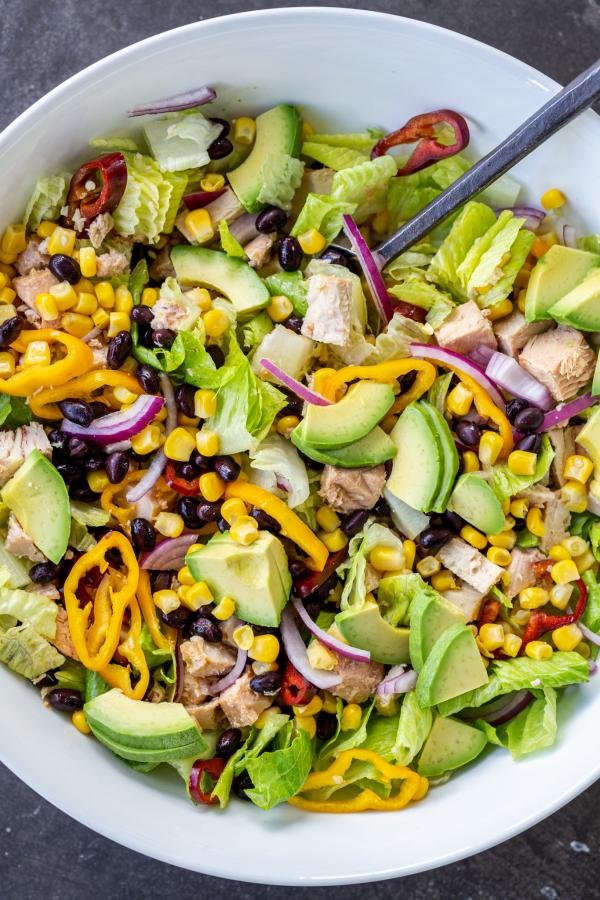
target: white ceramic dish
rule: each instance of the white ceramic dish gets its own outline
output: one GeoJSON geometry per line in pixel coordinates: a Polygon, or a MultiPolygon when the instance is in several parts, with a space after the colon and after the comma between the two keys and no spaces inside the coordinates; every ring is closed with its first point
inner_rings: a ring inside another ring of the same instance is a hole
{"type": "MultiPolygon", "coordinates": [[[[247,881],[314,886],[390,878],[449,863],[492,846],[533,825],[581,792],[600,775],[596,737],[600,736],[600,680],[570,692],[561,703],[559,741],[555,748],[515,764],[506,753],[495,751],[432,792],[426,800],[402,812],[331,817],[305,814],[286,805],[268,814],[236,801],[225,814],[195,807],[187,801],[180,781],[169,773],[146,776],[131,771],[97,743],[76,733],[66,717],[46,711],[29,685],[0,668],[0,757],[19,777],[56,806],[94,830],[137,851],[192,870],[247,881]]],[[[449,106],[469,115],[475,149],[481,153],[499,141],[559,87],[533,69],[493,49],[456,34],[415,21],[368,12],[315,8],[265,11],[210,20],[159,35],[109,57],[65,82],[24,113],[0,138],[0,190],[3,224],[18,219],[36,175],[70,167],[83,157],[90,136],[122,133],[127,108],[208,82],[219,90],[219,108],[229,112],[256,111],[282,101],[299,103],[314,124],[358,130],[369,124],[393,129],[417,112],[449,106]]],[[[532,201],[547,187],[560,186],[591,231],[600,228],[600,178],[596,161],[600,147],[600,118],[589,112],[516,169],[532,201]]]]}

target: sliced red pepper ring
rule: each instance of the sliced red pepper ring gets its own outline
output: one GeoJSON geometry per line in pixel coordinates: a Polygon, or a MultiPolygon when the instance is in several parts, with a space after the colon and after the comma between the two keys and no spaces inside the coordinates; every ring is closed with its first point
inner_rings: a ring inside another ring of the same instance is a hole
{"type": "Polygon", "coordinates": [[[166,466],[164,475],[167,485],[174,491],[184,496],[194,496],[200,494],[199,478],[195,478],[190,480],[178,476],[175,471],[175,467],[172,462],[168,462],[166,466]]]}
{"type": "Polygon", "coordinates": [[[297,670],[290,661],[288,661],[282,678],[280,689],[280,699],[282,703],[288,706],[302,706],[307,705],[316,693],[316,688],[302,675],[297,670]]]}
{"type": "Polygon", "coordinates": [[[218,756],[207,760],[197,760],[193,765],[189,776],[188,785],[191,799],[197,804],[214,805],[218,803],[218,799],[212,796],[212,792],[218,779],[225,768],[226,761],[218,756]]]}
{"type": "Polygon", "coordinates": [[[468,145],[470,138],[468,125],[463,116],[453,110],[443,109],[413,117],[401,128],[387,135],[376,144],[371,154],[371,159],[384,155],[391,147],[418,142],[405,165],[398,170],[397,175],[408,175],[427,167],[442,159],[452,156],[460,152],[468,145]],[[448,124],[454,131],[454,142],[449,145],[441,144],[436,136],[435,126],[448,124]]]}
{"type": "Polygon", "coordinates": [[[579,596],[574,613],[561,616],[555,616],[536,609],[532,612],[522,637],[522,643],[521,650],[523,651],[528,643],[538,639],[542,634],[560,627],[572,624],[578,621],[585,611],[587,603],[587,589],[583,580],[579,579],[574,583],[579,592],[579,596]]]}
{"type": "Polygon", "coordinates": [[[348,554],[347,546],[340,550],[330,554],[322,571],[318,572],[311,572],[298,578],[294,582],[294,594],[302,599],[306,598],[321,586],[345,560],[348,554]]]}
{"type": "Polygon", "coordinates": [[[87,223],[100,214],[114,212],[124,193],[127,182],[127,167],[124,155],[118,151],[100,156],[83,164],[72,177],[67,198],[67,202],[71,217],[77,208],[87,223]]]}

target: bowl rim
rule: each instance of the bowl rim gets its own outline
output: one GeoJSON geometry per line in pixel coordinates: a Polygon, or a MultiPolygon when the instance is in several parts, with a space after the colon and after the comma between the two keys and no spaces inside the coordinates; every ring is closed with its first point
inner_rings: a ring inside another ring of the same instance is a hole
{"type": "MultiPolygon", "coordinates": [[[[138,55],[177,37],[188,35],[192,41],[199,35],[223,29],[223,22],[230,29],[275,18],[283,20],[342,17],[348,22],[359,23],[368,19],[397,24],[441,37],[449,35],[459,44],[492,60],[501,60],[549,94],[561,88],[559,83],[522,60],[481,41],[439,25],[408,17],[379,11],[331,6],[302,6],[298,7],[280,7],[227,14],[189,23],[155,34],[115,51],[72,75],[31,104],[0,132],[0,161],[4,146],[41,113],[68,96],[74,86],[81,87],[110,73],[116,62],[133,63],[138,55]]],[[[255,871],[226,872],[218,862],[205,861],[200,869],[153,845],[146,835],[139,835],[95,822],[93,817],[77,810],[74,805],[62,799],[59,787],[40,787],[41,778],[16,756],[7,759],[0,742],[0,761],[25,784],[58,809],[96,833],[129,849],[159,861],[203,874],[250,883],[299,886],[323,886],[366,883],[429,871],[465,859],[503,843],[542,821],[572,800],[600,778],[600,761],[559,796],[550,799],[535,811],[505,828],[500,836],[482,837],[477,845],[438,853],[425,862],[344,875],[273,878],[267,882],[257,877],[255,871]]],[[[589,120],[593,116],[600,136],[600,117],[592,109],[583,114],[589,120]]]]}

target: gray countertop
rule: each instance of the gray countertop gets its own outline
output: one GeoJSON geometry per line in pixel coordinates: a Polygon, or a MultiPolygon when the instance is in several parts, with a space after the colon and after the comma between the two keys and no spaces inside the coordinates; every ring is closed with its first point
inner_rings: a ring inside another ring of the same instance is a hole
{"type": "MultiPolygon", "coordinates": [[[[232,900],[265,897],[275,900],[310,890],[253,886],[194,874],[142,857],[92,833],[42,800],[0,765],[0,895],[6,900],[59,900],[176,897],[180,900],[207,896],[232,900]]],[[[0,0],[0,58],[3,62],[3,99],[0,109],[0,129],[6,125],[27,106],[70,75],[119,48],[169,28],[215,15],[279,4],[173,1],[162,4],[145,0],[106,0],[84,4],[75,0],[19,0],[0,0]]],[[[541,897],[574,900],[599,896],[598,878],[600,782],[555,815],[523,835],[470,859],[429,873],[391,882],[327,890],[332,900],[373,900],[401,896],[417,900],[506,900],[541,897]]],[[[600,2],[594,0],[445,0],[406,0],[399,2],[344,4],[414,17],[462,32],[522,59],[564,83],[595,60],[600,46],[600,2]]],[[[510,804],[510,784],[502,801],[510,804]]],[[[84,790],[95,790],[92,778],[84,790]]]]}

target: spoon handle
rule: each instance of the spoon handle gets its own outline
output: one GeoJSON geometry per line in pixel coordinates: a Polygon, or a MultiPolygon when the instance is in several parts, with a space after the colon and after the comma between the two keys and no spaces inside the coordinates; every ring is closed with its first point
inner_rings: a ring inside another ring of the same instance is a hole
{"type": "Polygon", "coordinates": [[[566,124],[591,105],[600,97],[600,58],[548,101],[501,143],[491,151],[378,247],[376,251],[385,263],[425,237],[437,224],[467,201],[482,191],[566,124]]]}

